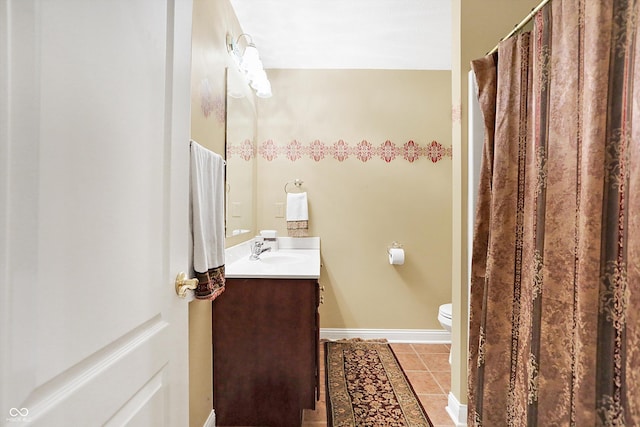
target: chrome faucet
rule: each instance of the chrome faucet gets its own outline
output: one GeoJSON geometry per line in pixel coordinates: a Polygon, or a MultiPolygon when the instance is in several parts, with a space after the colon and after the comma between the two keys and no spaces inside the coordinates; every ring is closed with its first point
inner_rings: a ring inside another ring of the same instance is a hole
{"type": "Polygon", "coordinates": [[[250,260],[258,260],[260,255],[265,252],[271,250],[271,247],[263,248],[264,242],[262,241],[254,241],[251,246],[251,251],[250,260]]]}

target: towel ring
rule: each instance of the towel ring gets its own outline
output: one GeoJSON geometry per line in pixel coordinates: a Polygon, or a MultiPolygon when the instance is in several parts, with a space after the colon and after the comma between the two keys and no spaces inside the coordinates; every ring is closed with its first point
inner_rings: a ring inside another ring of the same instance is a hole
{"type": "Polygon", "coordinates": [[[289,184],[293,184],[295,187],[300,188],[303,183],[303,181],[299,179],[296,179],[292,182],[287,182],[284,187],[284,191],[288,194],[290,192],[286,189],[289,184]]]}

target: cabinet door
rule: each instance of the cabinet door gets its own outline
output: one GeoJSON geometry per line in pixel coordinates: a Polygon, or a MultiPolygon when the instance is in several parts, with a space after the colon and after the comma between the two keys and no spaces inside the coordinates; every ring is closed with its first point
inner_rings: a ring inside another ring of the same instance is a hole
{"type": "Polygon", "coordinates": [[[317,305],[316,280],[268,279],[228,279],[226,292],[213,302],[214,407],[219,425],[264,425],[277,426],[300,425],[302,409],[314,407],[316,395],[317,332],[316,321],[317,305]]]}
{"type": "MultiPolygon", "coordinates": [[[[315,303],[315,361],[315,399],[316,401],[320,399],[320,369],[321,365],[320,358],[320,327],[319,306],[321,301],[320,288],[319,283],[314,282],[316,298],[315,303]]],[[[315,403],[314,401],[313,409],[315,409],[315,403]]]]}

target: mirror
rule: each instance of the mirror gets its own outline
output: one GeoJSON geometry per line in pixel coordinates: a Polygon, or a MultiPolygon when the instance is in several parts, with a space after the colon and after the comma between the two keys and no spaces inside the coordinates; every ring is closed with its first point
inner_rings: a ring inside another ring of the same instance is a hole
{"type": "Polygon", "coordinates": [[[257,118],[254,100],[252,92],[239,70],[233,67],[227,67],[226,122],[226,226],[226,237],[255,232],[255,206],[256,148],[257,118]]]}

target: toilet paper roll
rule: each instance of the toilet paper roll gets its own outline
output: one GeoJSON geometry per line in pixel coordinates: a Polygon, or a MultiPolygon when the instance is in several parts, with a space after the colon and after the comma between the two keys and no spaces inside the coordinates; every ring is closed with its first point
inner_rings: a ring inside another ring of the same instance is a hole
{"type": "Polygon", "coordinates": [[[400,248],[390,248],[389,251],[389,263],[392,265],[400,265],[404,264],[405,257],[404,250],[400,248]]]}

